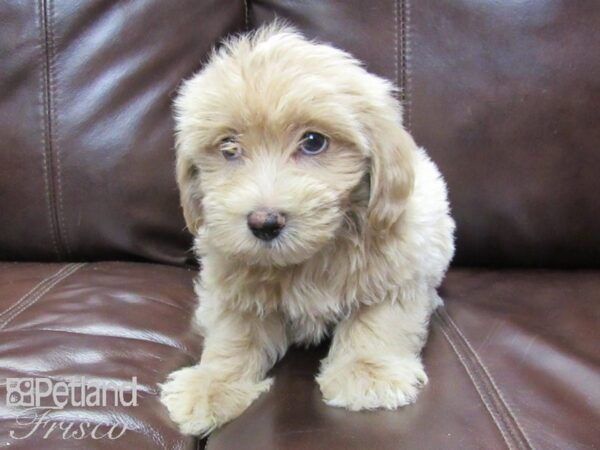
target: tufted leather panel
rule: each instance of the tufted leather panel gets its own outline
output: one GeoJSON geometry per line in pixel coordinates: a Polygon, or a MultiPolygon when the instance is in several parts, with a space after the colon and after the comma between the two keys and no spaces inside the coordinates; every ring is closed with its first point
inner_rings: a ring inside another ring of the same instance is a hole
{"type": "Polygon", "coordinates": [[[458,265],[596,267],[600,250],[597,189],[600,137],[598,62],[589,51],[600,40],[598,4],[588,0],[508,3],[435,0],[398,0],[298,2],[284,0],[171,2],[122,2],[41,0],[37,2],[2,2],[2,62],[0,114],[0,206],[5,218],[0,224],[0,259],[81,260],[111,258],[143,259],[180,264],[190,260],[188,234],[184,231],[172,171],[172,126],[169,101],[181,79],[199,68],[209,48],[228,32],[255,27],[278,16],[290,21],[309,36],[345,48],[365,62],[367,69],[397,82],[405,109],[405,122],[438,163],[447,178],[454,215],[458,222],[458,265]]]}
{"type": "Polygon", "coordinates": [[[243,28],[244,7],[240,0],[117,1],[93,0],[82,2],[63,0],[9,1],[0,2],[0,259],[57,260],[146,259],[161,262],[182,264],[190,259],[190,235],[185,231],[174,178],[173,125],[171,115],[171,99],[180,81],[198,69],[210,49],[223,35],[243,28]]]}
{"type": "Polygon", "coordinates": [[[454,264],[475,266],[596,267],[600,264],[600,195],[600,126],[600,56],[600,3],[593,0],[538,0],[522,2],[455,0],[421,0],[411,2],[410,15],[409,122],[418,142],[426,147],[446,178],[450,189],[450,199],[457,224],[457,253],[454,264]]]}

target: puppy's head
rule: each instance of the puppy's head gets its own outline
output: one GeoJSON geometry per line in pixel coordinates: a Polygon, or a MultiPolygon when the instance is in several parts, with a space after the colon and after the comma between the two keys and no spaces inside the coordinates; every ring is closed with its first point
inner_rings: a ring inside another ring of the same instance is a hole
{"type": "Polygon", "coordinates": [[[249,263],[283,266],[305,261],[342,233],[382,233],[392,227],[402,213],[404,204],[412,189],[414,142],[401,126],[401,111],[390,83],[369,73],[350,55],[336,48],[308,41],[292,29],[275,25],[228,41],[214,53],[205,68],[183,84],[175,103],[176,115],[177,178],[187,227],[207,246],[230,258],[237,258],[249,263]]]}

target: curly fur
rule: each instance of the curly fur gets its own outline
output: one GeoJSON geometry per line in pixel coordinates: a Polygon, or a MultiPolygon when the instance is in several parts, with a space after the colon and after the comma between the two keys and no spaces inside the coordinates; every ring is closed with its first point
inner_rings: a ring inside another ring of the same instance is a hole
{"type": "Polygon", "coordinates": [[[330,354],[323,360],[317,379],[326,403],[355,410],[399,407],[415,400],[419,387],[427,381],[420,357],[432,311],[441,303],[436,291],[452,258],[454,223],[450,216],[445,183],[434,164],[401,125],[401,109],[391,83],[367,72],[352,56],[338,49],[306,40],[293,29],[276,24],[229,40],[216,50],[203,70],[184,83],[175,101],[177,132],[177,177],[186,223],[195,236],[195,251],[202,261],[202,270],[195,289],[200,300],[196,318],[205,336],[205,347],[200,364],[174,372],[162,387],[162,400],[185,433],[204,435],[237,416],[272,383],[265,374],[292,343],[313,344],[332,334],[330,354]],[[287,224],[275,241],[265,242],[254,237],[246,225],[247,213],[264,206],[287,213],[287,224]],[[330,137],[329,149],[316,157],[297,152],[300,136],[309,129],[330,137]],[[224,159],[218,147],[227,136],[234,136],[244,157],[234,161],[224,159]]]}

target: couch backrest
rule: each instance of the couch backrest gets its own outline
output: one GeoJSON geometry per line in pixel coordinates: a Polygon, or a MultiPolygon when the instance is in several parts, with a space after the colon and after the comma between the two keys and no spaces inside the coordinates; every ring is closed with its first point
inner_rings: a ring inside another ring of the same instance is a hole
{"type": "Polygon", "coordinates": [[[244,28],[244,6],[239,0],[139,0],[110,2],[99,0],[52,0],[26,1],[8,0],[0,2],[0,259],[67,260],[96,259],[144,259],[172,263],[183,263],[189,258],[190,236],[185,230],[174,177],[173,126],[170,109],[173,95],[181,80],[197,70],[214,43],[229,32],[244,28]]]}
{"type": "Polygon", "coordinates": [[[278,16],[289,20],[308,35],[349,50],[372,71],[395,81],[400,86],[406,125],[439,165],[448,182],[458,233],[456,265],[584,267],[599,266],[600,242],[600,58],[595,57],[600,39],[600,4],[592,0],[533,0],[526,2],[476,2],[469,0],[323,0],[301,1],[183,0],[85,1],[55,0],[23,1],[9,0],[0,3],[0,259],[61,260],[94,259],[140,259],[179,264],[189,261],[190,236],[185,232],[173,175],[173,145],[170,103],[180,80],[200,68],[211,46],[228,33],[251,29],[278,16]]]}

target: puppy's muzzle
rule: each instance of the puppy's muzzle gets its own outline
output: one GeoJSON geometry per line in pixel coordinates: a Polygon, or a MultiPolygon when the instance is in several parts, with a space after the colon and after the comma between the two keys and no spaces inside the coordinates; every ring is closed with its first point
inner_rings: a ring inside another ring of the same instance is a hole
{"type": "Polygon", "coordinates": [[[261,209],[251,212],[247,217],[247,223],[249,228],[256,237],[265,241],[269,241],[278,236],[285,225],[286,219],[284,214],[282,213],[267,209],[261,209]]]}

